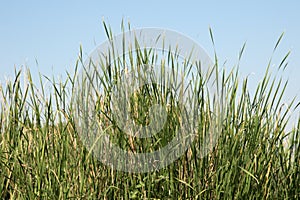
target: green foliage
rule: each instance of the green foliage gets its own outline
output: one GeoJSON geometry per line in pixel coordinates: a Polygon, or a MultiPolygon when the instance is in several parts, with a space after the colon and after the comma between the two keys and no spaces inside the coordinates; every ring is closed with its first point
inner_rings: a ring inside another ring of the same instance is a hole
{"type": "MultiPolygon", "coordinates": [[[[228,73],[221,71],[219,83],[224,99],[223,109],[226,117],[222,122],[222,131],[212,152],[203,158],[199,157],[201,134],[207,130],[210,118],[205,108],[206,102],[200,102],[201,117],[199,118],[201,126],[193,144],[183,156],[167,167],[159,171],[140,174],[132,174],[114,170],[98,161],[84,146],[80,140],[75,126],[70,103],[75,76],[68,75],[68,80],[58,82],[45,78],[53,84],[49,93],[44,92],[42,76],[40,79],[41,90],[33,83],[30,72],[16,71],[15,81],[9,81],[0,88],[0,199],[7,199],[170,199],[300,199],[300,118],[297,126],[288,133],[285,128],[289,118],[288,111],[282,109],[282,97],[287,84],[280,79],[272,78],[268,68],[263,79],[257,86],[256,93],[252,97],[247,88],[247,78],[240,82],[238,78],[238,69],[234,69],[228,73]],[[19,79],[23,76],[26,81],[23,86],[19,79]]],[[[120,133],[114,135],[114,139],[125,149],[133,151],[153,151],[153,144],[157,142],[158,147],[164,146],[167,141],[163,136],[171,137],[169,130],[176,125],[178,118],[175,101],[171,97],[168,115],[168,124],[158,136],[164,139],[146,140],[125,137],[120,133]]],[[[139,116],[143,111],[139,104],[147,105],[154,102],[164,101],[167,93],[157,89],[154,84],[147,88],[143,88],[132,100],[132,116],[146,124],[148,120],[143,116],[139,116]]],[[[112,121],[109,117],[109,100],[104,97],[101,101],[99,119],[108,131],[114,129],[112,121]]],[[[141,56],[137,62],[151,62],[151,53],[139,52],[141,56]]],[[[108,37],[113,37],[110,28],[105,25],[105,30],[108,37]]],[[[104,83],[109,93],[108,79],[103,79],[104,83]]],[[[276,49],[282,37],[281,35],[274,49],[276,49]]],[[[279,68],[284,65],[287,55],[284,59],[279,68]]],[[[294,109],[293,102],[287,108],[294,109]]],[[[243,45],[241,53],[245,50],[243,45]]]]}

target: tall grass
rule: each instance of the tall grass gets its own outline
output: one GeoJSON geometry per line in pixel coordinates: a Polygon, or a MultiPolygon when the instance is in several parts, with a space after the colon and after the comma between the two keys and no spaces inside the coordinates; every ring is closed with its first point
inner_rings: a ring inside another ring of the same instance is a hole
{"type": "MultiPolygon", "coordinates": [[[[234,199],[298,199],[300,195],[300,118],[296,127],[288,132],[285,128],[289,120],[289,110],[297,109],[297,105],[293,102],[288,105],[288,110],[283,110],[282,96],[287,86],[281,79],[271,76],[268,66],[264,77],[257,86],[254,95],[250,95],[248,88],[248,79],[239,80],[238,68],[232,69],[229,73],[224,70],[219,72],[219,81],[224,99],[223,111],[227,117],[221,122],[222,129],[215,146],[209,154],[203,157],[199,157],[201,134],[209,129],[210,115],[205,108],[206,102],[202,102],[199,131],[191,147],[177,160],[161,170],[147,173],[129,173],[115,170],[99,162],[83,144],[74,121],[74,113],[70,101],[75,83],[76,76],[68,73],[68,78],[64,81],[57,82],[53,79],[45,78],[52,83],[50,91],[45,92],[43,88],[38,89],[37,84],[32,82],[30,71],[16,71],[13,81],[9,81],[0,88],[0,191],[0,199],[234,199]],[[24,86],[20,79],[23,75],[26,81],[24,86]]],[[[152,151],[166,144],[157,142],[155,147],[151,146],[155,141],[146,141],[139,139],[126,137],[119,132],[113,135],[115,142],[125,149],[131,151],[152,151]]],[[[157,90],[152,84],[152,88],[144,88],[139,96],[133,99],[133,116],[147,124],[147,119],[138,115],[144,112],[138,105],[158,101],[160,96],[163,101],[163,90],[157,90]],[[157,96],[152,96],[155,92],[159,92],[157,96]]],[[[100,107],[99,121],[108,130],[115,131],[112,121],[107,114],[110,108],[108,99],[104,95],[100,107]]],[[[171,99],[169,103],[173,105],[168,113],[170,130],[176,123],[176,102],[171,99]]],[[[163,129],[160,138],[172,136],[172,131],[163,129]]],[[[144,61],[150,60],[146,51],[142,56],[144,61]]],[[[81,56],[79,57],[76,69],[80,66],[81,56]]],[[[40,85],[46,80],[41,76],[40,85]]],[[[285,64],[285,57],[279,68],[285,64]]]]}

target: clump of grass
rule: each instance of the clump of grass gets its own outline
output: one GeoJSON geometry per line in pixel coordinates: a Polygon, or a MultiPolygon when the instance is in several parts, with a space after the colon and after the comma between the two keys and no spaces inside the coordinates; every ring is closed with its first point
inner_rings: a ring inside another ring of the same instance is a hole
{"type": "MultiPolygon", "coordinates": [[[[72,75],[68,74],[68,78],[64,81],[57,82],[53,79],[45,78],[52,83],[50,93],[45,93],[44,88],[38,89],[37,85],[32,82],[30,71],[16,71],[15,78],[0,87],[0,198],[5,199],[121,199],[199,199],[261,199],[298,199],[300,195],[300,179],[299,175],[300,155],[300,118],[296,127],[288,132],[285,128],[289,118],[288,111],[282,111],[282,97],[287,84],[271,76],[267,67],[265,76],[257,86],[256,91],[252,97],[248,91],[247,78],[240,82],[238,78],[238,69],[234,69],[228,73],[224,71],[219,72],[220,76],[219,83],[224,98],[223,111],[226,116],[221,124],[222,129],[215,146],[209,154],[203,157],[199,156],[202,134],[210,128],[209,102],[199,102],[199,130],[191,147],[177,160],[161,170],[147,173],[129,173],[116,170],[99,162],[84,145],[80,137],[75,123],[73,107],[70,101],[75,85],[76,73],[72,75]],[[22,75],[26,77],[25,88],[21,83],[20,79],[22,75]],[[285,138],[289,138],[289,144],[284,144],[285,138]]],[[[178,118],[175,99],[169,98],[168,124],[157,137],[145,140],[127,137],[115,128],[110,114],[111,106],[109,99],[111,79],[101,79],[107,87],[106,96],[99,96],[98,107],[100,111],[97,117],[102,127],[110,133],[114,141],[124,149],[135,152],[152,151],[166,144],[157,141],[165,135],[172,137],[172,126],[176,127],[178,118]]],[[[146,105],[167,100],[163,88],[158,89],[155,85],[146,85],[132,100],[132,116],[143,123],[147,123],[147,117],[141,116],[145,108],[138,106],[142,103],[146,105]]],[[[140,64],[151,64],[151,52],[145,52],[136,55],[137,61],[148,61],[140,64]]],[[[199,95],[204,95],[205,86],[198,84],[203,87],[198,88],[199,95]]],[[[120,70],[116,70],[115,78],[121,78],[120,70]]],[[[293,102],[288,105],[289,109],[297,109],[293,102]]],[[[45,80],[40,76],[41,87],[45,80]]],[[[81,61],[80,56],[76,68],[78,68],[81,61]]],[[[135,67],[140,63],[132,63],[135,67]]],[[[284,65],[285,59],[280,67],[284,65]]]]}

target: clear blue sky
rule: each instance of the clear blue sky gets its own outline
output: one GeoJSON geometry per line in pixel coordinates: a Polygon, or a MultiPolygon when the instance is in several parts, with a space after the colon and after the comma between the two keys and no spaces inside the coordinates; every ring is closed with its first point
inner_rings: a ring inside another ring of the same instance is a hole
{"type": "Polygon", "coordinates": [[[273,65],[278,65],[280,61],[288,51],[292,51],[289,61],[289,66],[283,76],[290,81],[287,91],[286,100],[295,95],[300,95],[300,88],[299,84],[300,76],[300,11],[300,1],[281,1],[277,0],[269,1],[192,1],[188,0],[180,1],[153,0],[149,1],[74,1],[35,1],[28,0],[24,1],[2,1],[0,8],[0,80],[3,84],[7,76],[12,76],[15,66],[19,68],[26,65],[35,75],[39,71],[46,76],[65,77],[65,71],[72,71],[76,61],[80,45],[82,45],[84,54],[90,53],[95,47],[106,39],[102,25],[102,18],[108,23],[116,34],[120,32],[120,25],[122,18],[126,21],[130,20],[132,27],[160,27],[173,29],[189,36],[197,42],[213,57],[213,48],[209,34],[209,26],[213,30],[218,56],[221,64],[226,61],[226,67],[230,68],[237,63],[238,53],[244,42],[247,42],[245,53],[240,66],[241,78],[253,72],[255,74],[250,76],[250,82],[253,88],[262,76],[271,55],[274,46],[281,33],[285,31],[285,35],[274,57],[273,65]]]}

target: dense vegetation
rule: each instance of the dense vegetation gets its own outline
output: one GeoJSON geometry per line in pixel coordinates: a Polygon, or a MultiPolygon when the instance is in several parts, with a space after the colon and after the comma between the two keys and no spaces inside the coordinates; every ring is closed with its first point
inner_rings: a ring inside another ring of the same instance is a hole
{"type": "MultiPolygon", "coordinates": [[[[287,109],[283,109],[282,97],[287,84],[280,79],[272,76],[267,68],[265,76],[257,86],[253,96],[249,94],[246,77],[243,81],[239,80],[238,67],[229,72],[221,71],[216,65],[215,70],[219,72],[219,81],[224,97],[223,110],[226,116],[221,123],[221,132],[213,149],[209,154],[203,157],[199,156],[199,145],[202,133],[208,130],[211,117],[208,111],[210,105],[203,101],[200,120],[199,133],[188,150],[177,160],[161,170],[145,173],[130,173],[115,170],[97,160],[83,144],[78,135],[70,101],[72,94],[76,74],[69,74],[66,80],[58,82],[52,79],[40,77],[40,86],[33,82],[30,71],[16,71],[14,80],[8,82],[0,87],[0,199],[139,199],[300,199],[300,119],[292,131],[287,131],[286,126],[289,119],[289,110],[294,110],[297,106],[296,102],[291,102],[287,109]],[[51,82],[51,89],[43,88],[45,79],[51,82]],[[22,76],[25,80],[24,85],[21,80],[22,76]]],[[[133,151],[152,151],[149,143],[154,141],[143,141],[133,138],[124,137],[121,133],[116,133],[115,138],[123,148],[133,151]]],[[[171,106],[168,116],[171,120],[163,130],[167,136],[171,137],[168,127],[172,129],[178,118],[176,107],[171,106]]],[[[151,95],[143,93],[132,100],[138,102],[150,102],[151,95]]],[[[100,121],[113,124],[112,120],[102,113],[98,116],[100,121]]],[[[99,109],[109,110],[109,103],[104,99],[99,109]]],[[[137,107],[132,114],[139,119],[139,111],[137,107]]],[[[281,70],[286,62],[286,57],[277,69],[281,70]]],[[[151,59],[141,59],[135,62],[150,62],[151,59]]],[[[147,52],[141,52],[137,56],[143,56],[147,58],[147,52]]],[[[80,66],[81,59],[80,55],[75,69],[80,66]]],[[[165,145],[164,141],[160,141],[158,147],[165,145]]],[[[108,130],[114,129],[112,125],[108,130]]],[[[164,95],[158,95],[161,99],[164,95]]]]}

